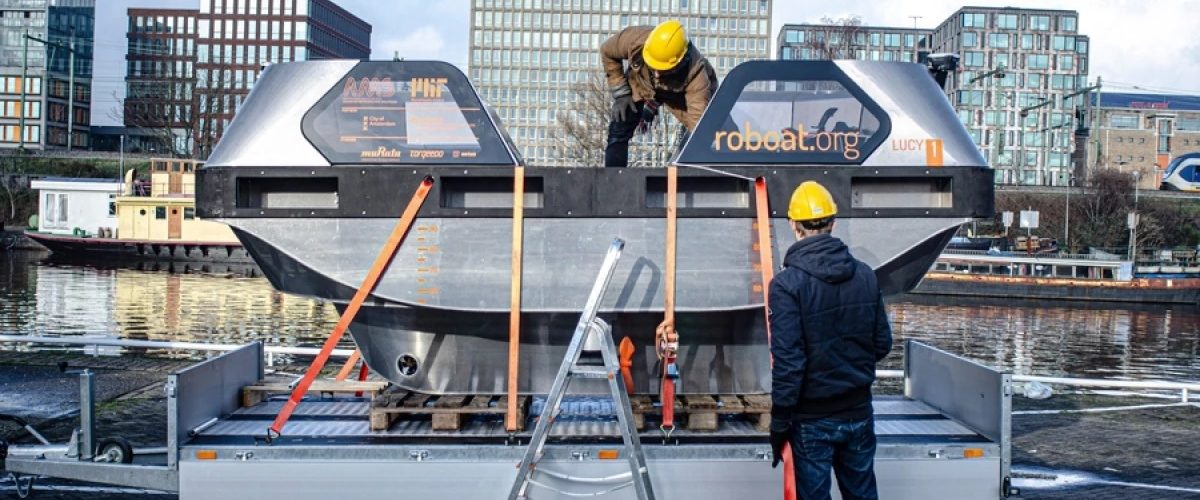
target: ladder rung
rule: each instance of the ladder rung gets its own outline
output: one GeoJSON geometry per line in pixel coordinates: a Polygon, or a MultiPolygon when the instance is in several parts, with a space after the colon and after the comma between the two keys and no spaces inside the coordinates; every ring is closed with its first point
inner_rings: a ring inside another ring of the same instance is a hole
{"type": "Polygon", "coordinates": [[[610,371],[603,369],[579,369],[577,368],[570,371],[571,376],[583,378],[595,378],[602,379],[610,377],[610,371]]]}

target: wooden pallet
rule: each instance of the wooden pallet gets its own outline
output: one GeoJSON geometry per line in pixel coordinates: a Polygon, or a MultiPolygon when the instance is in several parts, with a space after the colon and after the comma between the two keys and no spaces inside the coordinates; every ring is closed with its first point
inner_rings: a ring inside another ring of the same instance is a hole
{"type": "MultiPolygon", "coordinates": [[[[728,414],[743,415],[755,419],[755,429],[764,433],[769,429],[771,404],[770,395],[682,395],[676,397],[675,413],[684,423],[683,428],[692,431],[715,431],[718,427],[719,416],[728,414]]],[[[660,399],[656,396],[637,395],[631,397],[635,424],[639,430],[644,430],[646,415],[661,417],[662,407],[656,404],[660,399]]]]}
{"type": "MultiPolygon", "coordinates": [[[[365,396],[373,399],[390,384],[385,381],[346,381],[316,380],[311,385],[306,393],[333,394],[346,394],[353,395],[361,392],[365,396]]],[[[259,383],[243,387],[241,401],[242,407],[249,407],[257,405],[273,394],[290,394],[293,390],[289,383],[260,381],[259,383]]]]}
{"type": "MultiPolygon", "coordinates": [[[[423,415],[431,416],[433,429],[437,431],[453,431],[461,429],[467,416],[484,414],[505,415],[509,399],[504,395],[446,395],[440,396],[418,393],[396,388],[392,388],[373,401],[370,408],[370,430],[375,431],[387,430],[395,420],[404,416],[423,415]]],[[[531,399],[529,396],[520,396],[518,402],[517,422],[524,422],[531,399]]]]}

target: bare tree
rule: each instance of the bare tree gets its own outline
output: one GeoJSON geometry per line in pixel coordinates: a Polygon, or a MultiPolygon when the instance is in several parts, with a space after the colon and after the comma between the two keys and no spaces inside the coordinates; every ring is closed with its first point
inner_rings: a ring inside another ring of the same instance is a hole
{"type": "Polygon", "coordinates": [[[589,73],[587,80],[572,85],[571,91],[575,102],[568,109],[559,111],[555,118],[560,130],[554,139],[558,152],[563,159],[578,166],[594,166],[603,165],[610,111],[612,101],[605,75],[601,70],[589,73]]]}
{"type": "MultiPolygon", "coordinates": [[[[572,94],[574,101],[567,109],[559,111],[555,118],[559,128],[554,140],[559,155],[567,164],[582,166],[603,166],[611,108],[613,102],[605,74],[598,70],[589,74],[586,80],[572,85],[572,94]]],[[[630,142],[629,167],[665,166],[674,153],[679,130],[683,127],[665,107],[660,107],[656,118],[644,132],[636,133],[630,142]]]]}
{"type": "Polygon", "coordinates": [[[862,25],[862,18],[857,15],[837,19],[823,17],[817,27],[809,30],[803,45],[811,51],[811,59],[855,59],[854,45],[866,45],[856,40],[860,37],[865,36],[865,31],[862,25]]]}

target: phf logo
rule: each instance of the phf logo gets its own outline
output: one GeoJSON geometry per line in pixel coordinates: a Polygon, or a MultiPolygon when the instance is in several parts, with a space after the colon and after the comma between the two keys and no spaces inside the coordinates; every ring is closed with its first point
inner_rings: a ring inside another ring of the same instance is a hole
{"type": "Polygon", "coordinates": [[[896,151],[909,151],[918,152],[923,150],[925,154],[925,166],[940,167],[944,165],[944,141],[940,139],[927,138],[929,139],[893,139],[891,142],[892,149],[896,151]]]}
{"type": "Polygon", "coordinates": [[[410,82],[410,98],[417,98],[442,99],[442,86],[449,81],[445,78],[413,78],[410,82]]]}

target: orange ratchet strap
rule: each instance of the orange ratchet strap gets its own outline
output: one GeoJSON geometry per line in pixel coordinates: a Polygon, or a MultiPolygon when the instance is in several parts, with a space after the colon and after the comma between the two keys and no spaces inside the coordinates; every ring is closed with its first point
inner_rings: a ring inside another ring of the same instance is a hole
{"type": "MultiPolygon", "coordinates": [[[[767,336],[769,351],[771,343],[771,336],[768,301],[769,297],[769,285],[774,273],[773,258],[773,249],[771,245],[770,228],[769,203],[765,178],[759,176],[755,181],[756,211],[756,225],[758,237],[757,247],[759,251],[763,298],[764,304],[764,324],[767,336]]],[[[797,496],[795,486],[794,468],[790,446],[785,444],[782,460],[784,467],[784,479],[783,500],[795,500],[797,496]]]]}
{"type": "Polygon", "coordinates": [[[408,233],[433,184],[432,177],[426,177],[421,182],[386,243],[377,256],[372,266],[317,356],[313,361],[270,427],[267,433],[268,442],[275,436],[280,436],[282,429],[317,376],[326,363],[330,354],[347,329],[366,299],[374,289],[385,272],[408,233]]]}
{"type": "Polygon", "coordinates": [[[678,167],[670,165],[667,169],[666,220],[666,235],[664,310],[661,337],[657,339],[657,346],[662,363],[662,382],[660,388],[660,399],[662,406],[662,422],[661,429],[668,437],[675,427],[674,420],[675,386],[679,376],[676,364],[676,355],[678,346],[675,320],[675,297],[677,218],[677,179],[678,167]],[[676,335],[674,343],[667,338],[672,335],[676,335]]]}
{"type": "Polygon", "coordinates": [[[524,167],[516,167],[514,173],[513,198],[513,213],[510,302],[509,337],[507,391],[507,404],[505,418],[505,427],[508,432],[515,432],[519,430],[522,422],[518,422],[518,381],[520,334],[520,313],[522,297],[523,227],[524,177],[524,167]]]}

